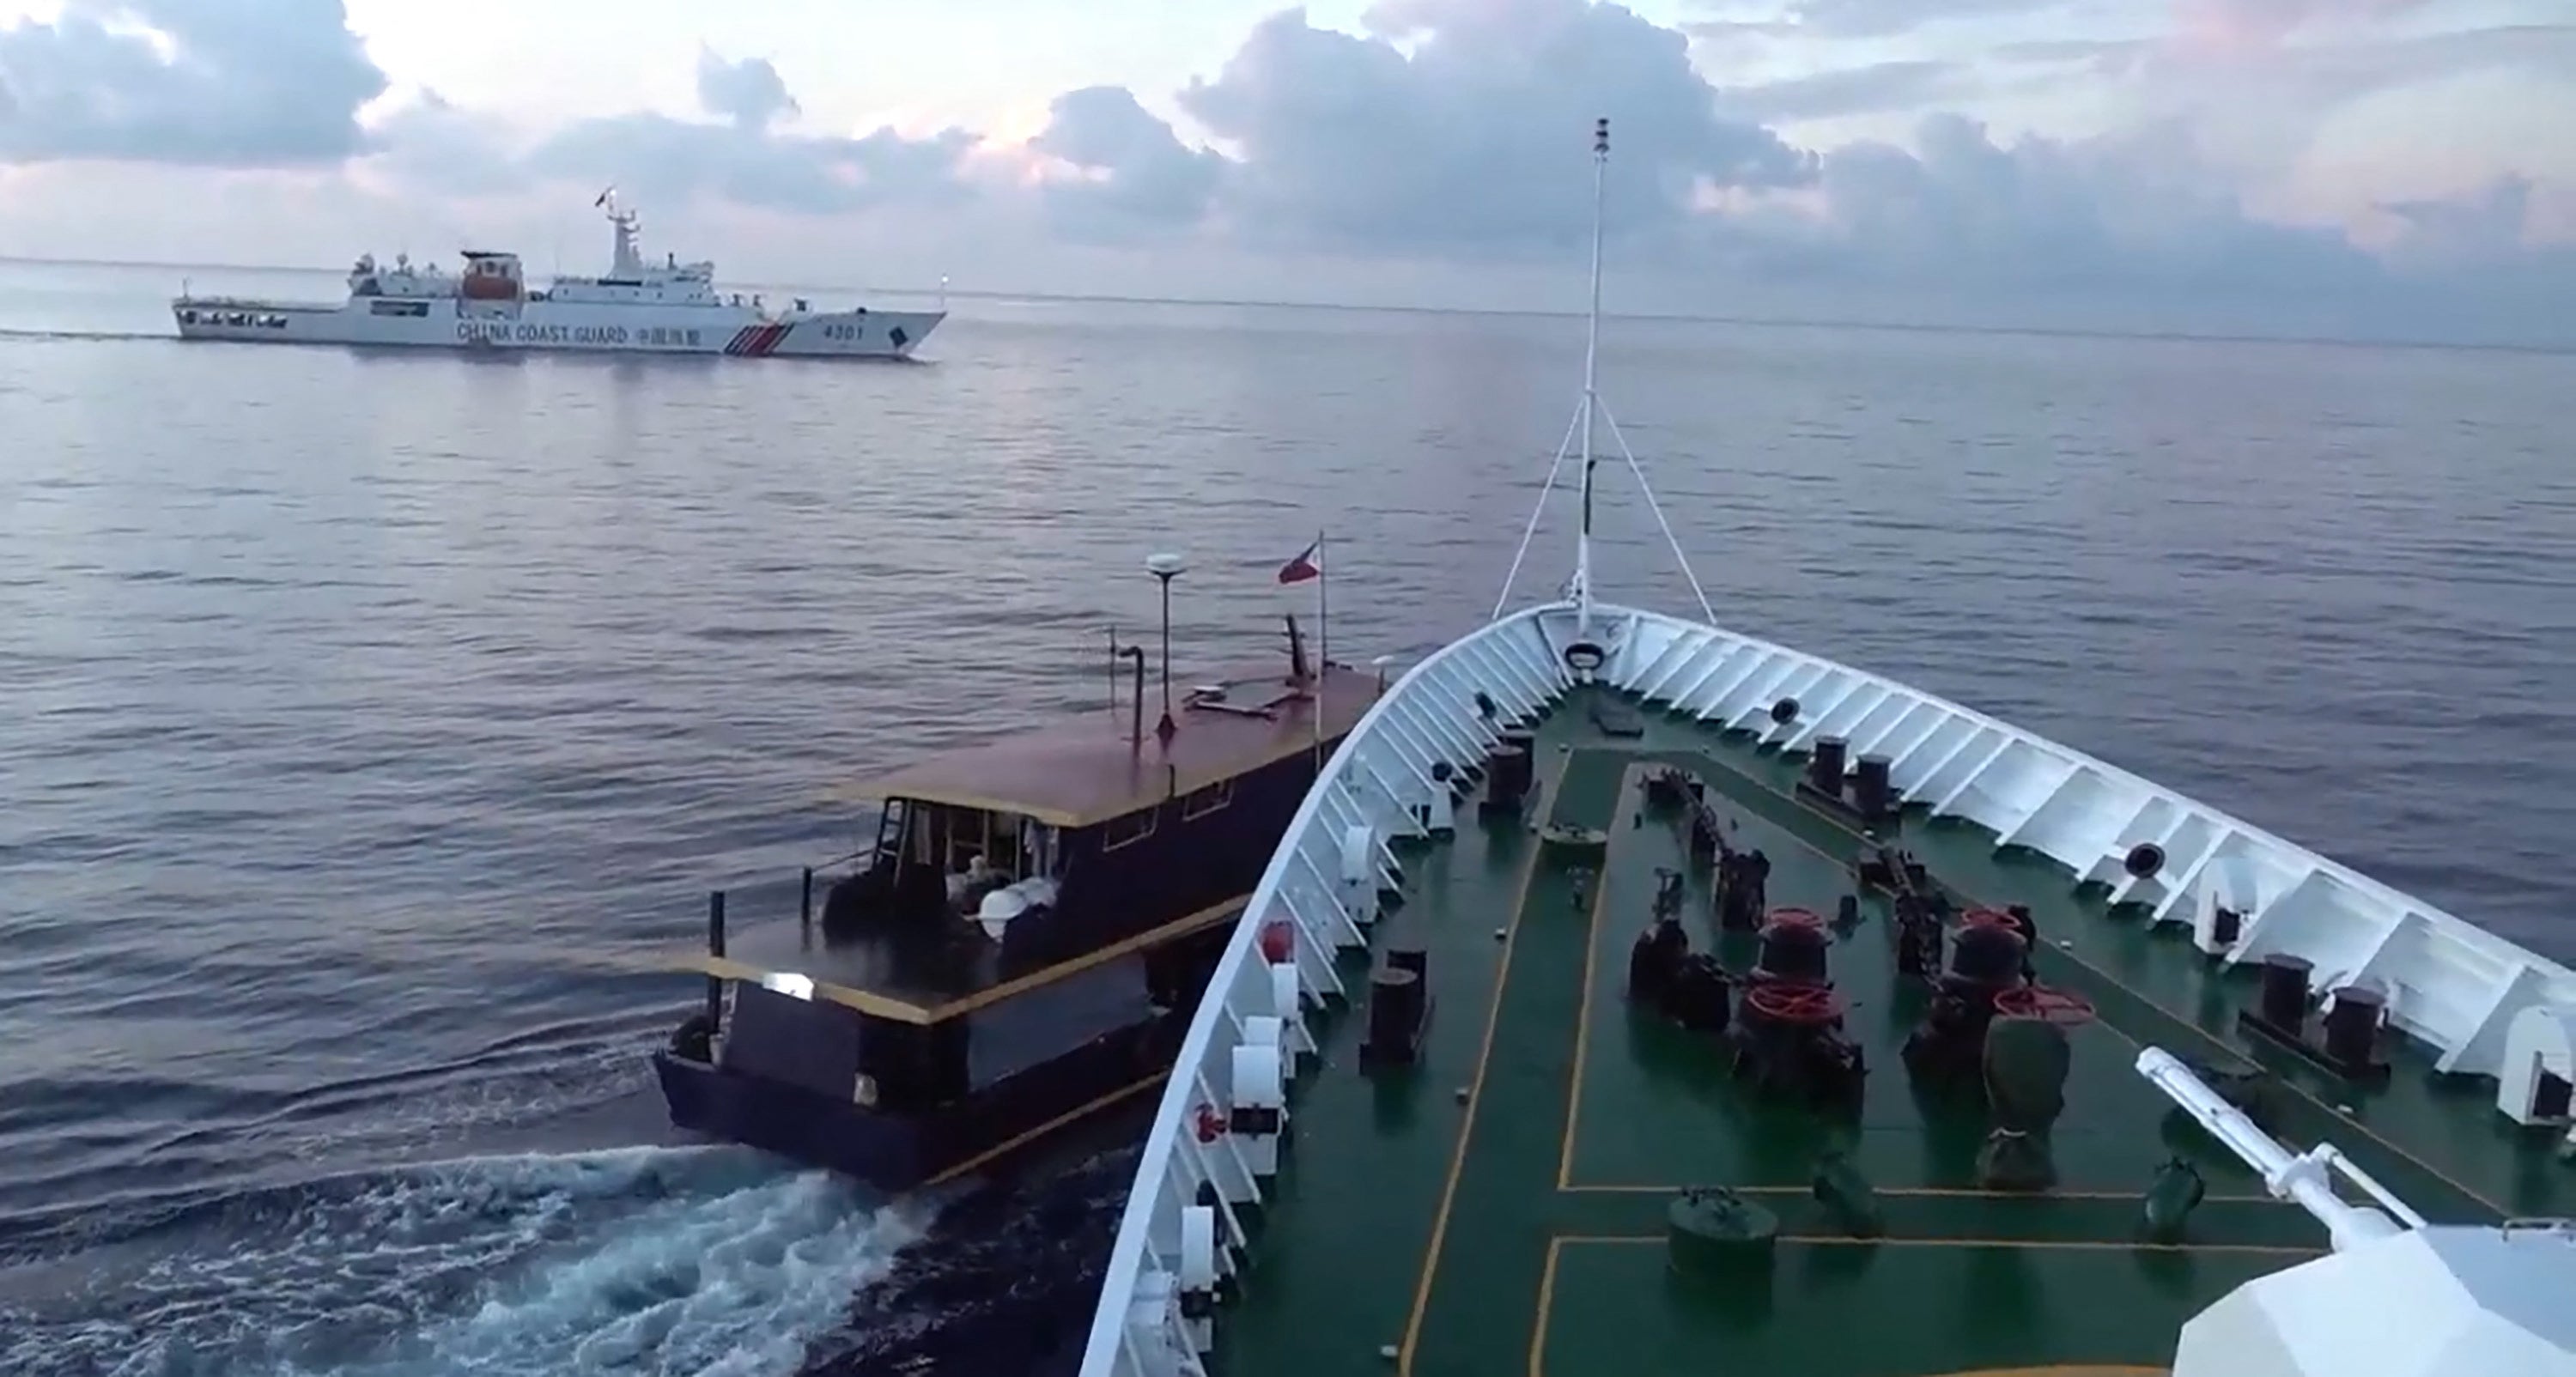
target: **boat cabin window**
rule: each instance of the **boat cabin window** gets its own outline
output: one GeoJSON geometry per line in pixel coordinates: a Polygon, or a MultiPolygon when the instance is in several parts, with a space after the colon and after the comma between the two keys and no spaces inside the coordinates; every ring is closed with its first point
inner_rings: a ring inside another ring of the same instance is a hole
{"type": "Polygon", "coordinates": [[[1035,876],[1056,874],[1061,860],[1059,831],[1020,814],[903,800],[903,835],[896,850],[905,866],[925,866],[941,876],[974,875],[979,882],[1008,883],[1035,876]]]}
{"type": "Polygon", "coordinates": [[[1182,802],[1182,820],[1188,821],[1222,809],[1231,803],[1234,781],[1226,779],[1204,787],[1185,796],[1182,802]]]}
{"type": "Polygon", "coordinates": [[[1112,851],[1143,840],[1154,833],[1159,807],[1147,807],[1110,820],[1102,828],[1102,852],[1112,851]]]}

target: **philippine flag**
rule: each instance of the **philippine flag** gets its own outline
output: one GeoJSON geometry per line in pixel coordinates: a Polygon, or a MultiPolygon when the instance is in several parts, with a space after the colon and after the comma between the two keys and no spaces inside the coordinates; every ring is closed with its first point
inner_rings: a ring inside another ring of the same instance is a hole
{"type": "Polygon", "coordinates": [[[1287,585],[1316,579],[1321,576],[1320,550],[1321,538],[1280,568],[1277,578],[1278,584],[1287,585]]]}

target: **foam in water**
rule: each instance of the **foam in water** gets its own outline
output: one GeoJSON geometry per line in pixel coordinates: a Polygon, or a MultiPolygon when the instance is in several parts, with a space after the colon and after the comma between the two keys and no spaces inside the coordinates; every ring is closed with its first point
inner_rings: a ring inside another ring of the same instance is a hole
{"type": "Polygon", "coordinates": [[[897,1251],[923,1233],[925,1207],[875,1204],[852,1184],[734,1148],[634,1148],[582,1154],[467,1159],[247,1194],[167,1235],[133,1239],[126,1258],[88,1254],[81,1286],[48,1285],[41,1310],[10,1310],[0,1289],[0,1371],[16,1377],[195,1377],[219,1373],[303,1377],[429,1377],[464,1372],[502,1376],[606,1370],[656,1377],[714,1377],[793,1370],[809,1341],[841,1320],[855,1291],[888,1273],[897,1251]]]}

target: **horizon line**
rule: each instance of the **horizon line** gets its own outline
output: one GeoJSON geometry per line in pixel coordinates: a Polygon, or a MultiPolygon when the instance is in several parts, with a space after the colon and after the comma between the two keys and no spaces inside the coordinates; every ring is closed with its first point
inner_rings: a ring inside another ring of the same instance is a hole
{"type": "MultiPolygon", "coordinates": [[[[1784,329],[1853,329],[1919,333],[2176,342],[2318,346],[2365,349],[2468,350],[2561,356],[2576,354],[2576,343],[2544,344],[2405,338],[2349,338],[2291,333],[2257,333],[2063,326],[1943,323],[1889,319],[1724,315],[1696,312],[1604,311],[1603,319],[1784,329]]],[[[1135,295],[855,284],[745,282],[745,289],[934,298],[950,296],[982,301],[1324,311],[1450,316],[1582,319],[1585,311],[1568,309],[1443,306],[1379,302],[1135,295]]],[[[332,275],[344,277],[346,270],[318,266],[76,258],[0,253],[0,265],[332,275]]]]}

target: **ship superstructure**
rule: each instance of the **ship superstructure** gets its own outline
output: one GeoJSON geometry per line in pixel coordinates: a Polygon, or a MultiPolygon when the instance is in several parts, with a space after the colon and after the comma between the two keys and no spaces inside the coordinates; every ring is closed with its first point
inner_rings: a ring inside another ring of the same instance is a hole
{"type": "Polygon", "coordinates": [[[944,311],[816,310],[803,297],[774,309],[763,295],[721,291],[710,260],[648,262],[641,249],[638,216],[604,192],[598,202],[614,232],[610,267],[600,276],[557,275],[548,287],[531,288],[517,253],[466,249],[458,272],[398,255],[390,265],[362,255],[347,272],[347,298],[338,304],[182,294],[171,303],[182,339],[499,350],[520,349],[774,357],[909,357],[944,318],[944,311]]]}

